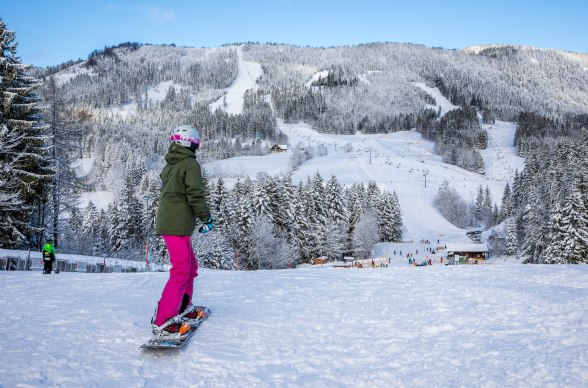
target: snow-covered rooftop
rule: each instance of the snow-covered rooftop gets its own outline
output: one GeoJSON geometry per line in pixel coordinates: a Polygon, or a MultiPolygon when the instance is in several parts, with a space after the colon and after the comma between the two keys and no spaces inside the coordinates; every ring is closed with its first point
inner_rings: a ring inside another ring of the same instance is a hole
{"type": "Polygon", "coordinates": [[[478,244],[474,243],[469,244],[457,243],[446,243],[447,248],[446,251],[449,252],[487,252],[488,250],[487,244],[483,243],[478,244]]]}

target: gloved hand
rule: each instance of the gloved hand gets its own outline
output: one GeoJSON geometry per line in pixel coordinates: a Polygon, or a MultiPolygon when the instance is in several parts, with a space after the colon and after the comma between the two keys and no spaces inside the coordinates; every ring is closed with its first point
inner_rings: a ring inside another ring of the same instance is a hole
{"type": "Polygon", "coordinates": [[[212,216],[210,214],[208,218],[199,229],[199,233],[203,234],[208,232],[212,230],[213,228],[213,224],[214,220],[212,216]]]}

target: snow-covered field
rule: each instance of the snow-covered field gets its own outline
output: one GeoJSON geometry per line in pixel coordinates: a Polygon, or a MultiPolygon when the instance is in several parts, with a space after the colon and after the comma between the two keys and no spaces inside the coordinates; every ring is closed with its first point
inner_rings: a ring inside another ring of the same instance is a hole
{"type": "Polygon", "coordinates": [[[195,288],[195,302],[209,306],[214,313],[183,350],[150,352],[138,348],[150,335],[149,321],[168,273],[102,274],[0,272],[0,387],[34,386],[101,387],[207,386],[222,387],[308,386],[423,387],[439,386],[534,387],[554,386],[583,387],[588,385],[588,266],[539,266],[511,265],[411,267],[407,265],[372,269],[309,268],[278,271],[232,272],[201,269],[195,288]]]}

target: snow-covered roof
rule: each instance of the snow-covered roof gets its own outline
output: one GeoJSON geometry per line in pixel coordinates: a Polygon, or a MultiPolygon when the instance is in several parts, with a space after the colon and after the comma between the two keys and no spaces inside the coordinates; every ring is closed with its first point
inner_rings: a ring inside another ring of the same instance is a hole
{"type": "Polygon", "coordinates": [[[473,244],[461,243],[447,243],[447,252],[488,252],[487,244],[483,243],[478,244],[472,243],[473,244]]]}

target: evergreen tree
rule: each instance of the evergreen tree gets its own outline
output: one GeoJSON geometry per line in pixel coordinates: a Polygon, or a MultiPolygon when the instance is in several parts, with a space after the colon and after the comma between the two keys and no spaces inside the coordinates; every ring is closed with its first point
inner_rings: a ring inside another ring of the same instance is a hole
{"type": "Polygon", "coordinates": [[[566,237],[562,222],[563,215],[559,204],[557,204],[552,210],[550,217],[549,228],[549,236],[548,240],[549,242],[543,254],[542,261],[547,264],[560,264],[565,263],[563,256],[564,247],[563,242],[566,237]]]}
{"type": "Polygon", "coordinates": [[[510,186],[508,182],[507,181],[504,191],[501,204],[500,217],[500,221],[504,220],[508,218],[512,215],[512,196],[510,186]]]}
{"type": "Polygon", "coordinates": [[[399,216],[397,206],[397,199],[394,198],[395,193],[391,194],[387,192],[383,192],[381,196],[380,204],[378,212],[378,217],[380,229],[380,241],[387,242],[394,242],[400,240],[400,232],[398,228],[398,218],[399,216]]]}
{"type": "Polygon", "coordinates": [[[323,244],[323,250],[322,254],[332,260],[340,260],[347,247],[347,230],[345,226],[332,220],[329,220],[326,226],[323,244]]]}
{"type": "Polygon", "coordinates": [[[396,192],[394,191],[391,196],[390,199],[392,205],[393,221],[393,228],[391,231],[392,241],[398,242],[402,240],[402,218],[400,206],[398,198],[396,192]]]}
{"type": "Polygon", "coordinates": [[[267,217],[262,216],[255,221],[251,242],[250,253],[250,259],[257,269],[275,269],[286,268],[295,263],[297,254],[296,250],[282,238],[276,235],[273,225],[267,217]]]}
{"type": "Polygon", "coordinates": [[[516,255],[518,248],[518,242],[516,230],[516,224],[514,219],[510,218],[506,225],[506,244],[505,253],[508,255],[516,255]]]}
{"type": "MultiPolygon", "coordinates": [[[[41,123],[42,119],[39,104],[40,99],[36,91],[42,83],[26,73],[31,66],[22,64],[16,54],[17,45],[14,41],[15,33],[8,30],[4,21],[0,19],[0,140],[5,147],[0,148],[0,161],[3,167],[0,173],[0,208],[0,245],[7,247],[36,244],[39,250],[42,242],[43,224],[32,221],[31,216],[35,207],[44,207],[47,201],[49,192],[48,188],[54,172],[46,151],[47,141],[50,137],[45,126],[41,123]]],[[[43,218],[39,216],[36,221],[43,218]]]]}
{"type": "Polygon", "coordinates": [[[287,241],[290,243],[294,243],[294,236],[296,232],[294,229],[296,213],[295,207],[298,199],[294,188],[292,184],[291,175],[289,174],[278,180],[278,195],[275,201],[277,204],[275,212],[273,216],[275,225],[281,233],[282,235],[286,236],[287,241]]]}
{"type": "Polygon", "coordinates": [[[198,260],[200,265],[205,268],[232,270],[237,269],[233,250],[229,241],[222,232],[215,230],[211,233],[204,234],[195,233],[192,238],[193,246],[198,255],[198,260]]]}
{"type": "Polygon", "coordinates": [[[325,186],[327,218],[343,226],[347,227],[349,216],[347,209],[345,198],[342,187],[333,174],[325,186]]]}
{"type": "Polygon", "coordinates": [[[377,219],[371,211],[368,211],[364,213],[354,229],[352,240],[353,246],[353,251],[356,257],[363,258],[367,258],[373,245],[377,243],[379,238],[379,231],[377,219]]]}
{"type": "Polygon", "coordinates": [[[475,203],[475,210],[476,218],[478,221],[482,219],[483,210],[484,198],[484,192],[481,184],[478,188],[478,191],[475,203]]]}
{"type": "Polygon", "coordinates": [[[572,264],[584,263],[588,263],[588,219],[586,207],[581,197],[581,193],[579,188],[576,184],[566,204],[562,210],[561,228],[564,232],[563,249],[562,255],[564,262],[572,264]]]}
{"type": "Polygon", "coordinates": [[[219,178],[216,185],[214,190],[211,195],[210,208],[211,212],[214,216],[216,221],[215,223],[218,228],[223,229],[228,222],[232,219],[231,207],[229,204],[230,198],[230,194],[226,187],[222,178],[219,178]]]}
{"type": "Polygon", "coordinates": [[[273,217],[272,210],[270,206],[270,199],[268,191],[265,186],[260,183],[254,185],[252,198],[251,199],[254,215],[255,218],[262,217],[267,217],[273,223],[273,217]]]}
{"type": "Polygon", "coordinates": [[[522,247],[523,255],[527,257],[527,261],[537,262],[544,248],[544,243],[543,238],[544,232],[542,226],[543,223],[539,212],[537,200],[536,190],[530,190],[529,201],[526,207],[523,216],[524,223],[526,227],[524,240],[522,247]]]}

